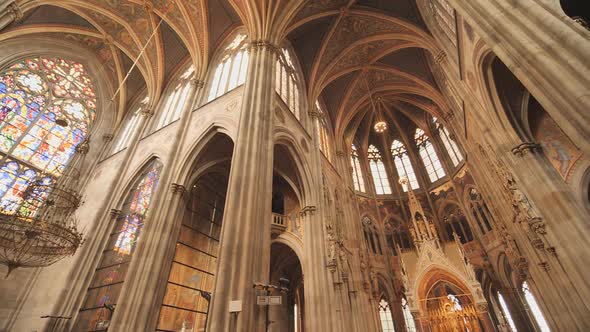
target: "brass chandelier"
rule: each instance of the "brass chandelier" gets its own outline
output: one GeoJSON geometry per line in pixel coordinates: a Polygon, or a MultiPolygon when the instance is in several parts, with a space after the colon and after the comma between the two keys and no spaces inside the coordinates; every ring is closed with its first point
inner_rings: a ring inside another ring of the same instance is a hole
{"type": "MultiPolygon", "coordinates": [[[[31,182],[22,194],[21,200],[3,201],[0,213],[0,263],[8,267],[7,277],[15,268],[38,267],[46,267],[68,256],[73,255],[83,242],[83,234],[77,230],[77,222],[74,213],[81,203],[81,196],[76,189],[79,177],[79,173],[75,167],[71,167],[69,172],[65,173],[56,180],[48,176],[38,176],[36,180],[31,182]]],[[[72,161],[79,165],[83,164],[84,155],[88,152],[88,141],[83,141],[76,149],[76,157],[72,161]]]]}
{"type": "Polygon", "coordinates": [[[374,128],[375,132],[380,133],[382,133],[386,131],[388,127],[386,121],[385,121],[382,113],[379,108],[375,106],[375,102],[373,99],[372,93],[367,79],[366,77],[366,73],[365,72],[363,76],[367,89],[368,94],[369,92],[369,99],[370,99],[373,112],[374,112],[376,121],[373,128],[374,128]]]}

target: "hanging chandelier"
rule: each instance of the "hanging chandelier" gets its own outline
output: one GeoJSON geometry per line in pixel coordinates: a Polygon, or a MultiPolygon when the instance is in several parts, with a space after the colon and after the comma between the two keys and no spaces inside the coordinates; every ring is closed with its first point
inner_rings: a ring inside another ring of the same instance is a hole
{"type": "Polygon", "coordinates": [[[379,133],[383,133],[388,129],[387,124],[384,119],[383,116],[382,112],[380,112],[380,108],[375,106],[375,104],[370,87],[366,78],[366,73],[363,73],[363,77],[369,94],[369,100],[370,98],[372,108],[375,115],[376,121],[373,128],[374,128],[375,132],[379,133]]]}
{"type": "MultiPolygon", "coordinates": [[[[7,277],[15,268],[38,267],[46,267],[68,256],[73,255],[83,242],[83,234],[77,230],[77,221],[74,213],[81,203],[81,196],[76,189],[79,177],[79,173],[74,166],[69,171],[56,179],[46,174],[39,176],[29,184],[20,197],[10,201],[2,201],[0,207],[0,263],[8,267],[7,277]]],[[[76,155],[82,159],[75,158],[78,165],[83,164],[83,157],[88,150],[88,141],[83,141],[76,149],[76,155]]]]}

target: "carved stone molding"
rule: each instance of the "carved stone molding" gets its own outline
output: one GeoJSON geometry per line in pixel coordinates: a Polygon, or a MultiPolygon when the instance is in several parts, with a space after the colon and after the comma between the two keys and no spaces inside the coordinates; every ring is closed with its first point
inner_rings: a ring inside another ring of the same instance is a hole
{"type": "Polygon", "coordinates": [[[186,191],[186,187],[180,184],[174,183],[172,183],[171,186],[171,190],[174,195],[180,195],[180,196],[184,195],[186,191]]]}
{"type": "Polygon", "coordinates": [[[264,50],[264,49],[277,53],[279,53],[280,49],[278,46],[266,40],[255,40],[250,43],[250,48],[256,50],[264,50]]]}
{"type": "Polygon", "coordinates": [[[308,115],[312,118],[318,118],[320,117],[320,113],[317,110],[313,109],[308,111],[308,115]]]}
{"type": "Polygon", "coordinates": [[[111,209],[110,211],[110,215],[111,219],[116,219],[122,212],[121,210],[115,209],[111,209]]]}
{"type": "Polygon", "coordinates": [[[305,206],[300,212],[301,216],[305,216],[309,213],[311,215],[313,215],[316,211],[317,210],[316,206],[305,206]]]}
{"type": "Polygon", "coordinates": [[[336,156],[341,157],[345,157],[345,153],[343,151],[339,150],[336,151],[336,156]]]}
{"type": "Polygon", "coordinates": [[[479,302],[481,303],[476,303],[477,311],[481,313],[483,313],[488,312],[489,308],[489,306],[487,302],[479,302]]]}
{"type": "Polygon", "coordinates": [[[190,82],[191,86],[196,89],[200,89],[204,87],[205,82],[202,80],[196,79],[192,79],[190,82]]]}
{"type": "Polygon", "coordinates": [[[104,142],[106,143],[111,141],[114,137],[115,136],[111,133],[109,134],[104,134],[102,137],[104,142]]]}
{"type": "Polygon", "coordinates": [[[12,15],[14,20],[20,20],[23,16],[23,14],[21,10],[19,5],[15,2],[12,2],[7,8],[8,12],[12,15]]]}
{"type": "Polygon", "coordinates": [[[444,51],[440,51],[435,57],[434,59],[436,64],[439,64],[443,62],[446,58],[446,53],[444,51]]]}
{"type": "Polygon", "coordinates": [[[540,144],[532,142],[525,142],[518,145],[511,149],[511,152],[516,156],[521,157],[529,153],[534,153],[541,152],[542,148],[540,144]]]}
{"type": "Polygon", "coordinates": [[[144,116],[149,119],[150,118],[154,115],[154,113],[153,109],[149,108],[145,108],[141,110],[141,114],[144,116]]]}
{"type": "Polygon", "coordinates": [[[89,136],[83,140],[75,149],[76,153],[78,153],[82,155],[86,155],[89,151],[89,146],[91,137],[89,136]]]}

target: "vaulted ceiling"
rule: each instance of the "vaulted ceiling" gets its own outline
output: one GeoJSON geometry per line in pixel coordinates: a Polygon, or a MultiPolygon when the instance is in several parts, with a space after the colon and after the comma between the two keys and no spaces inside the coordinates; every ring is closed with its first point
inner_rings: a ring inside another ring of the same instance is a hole
{"type": "Polygon", "coordinates": [[[415,0],[195,0],[185,1],[163,0],[18,0],[25,15],[22,20],[14,23],[0,34],[0,40],[25,35],[58,36],[78,43],[95,53],[108,70],[114,86],[124,86],[118,97],[120,110],[144,89],[153,105],[157,102],[167,81],[179,66],[190,60],[198,77],[204,80],[209,64],[209,60],[223,38],[235,28],[243,24],[250,33],[251,39],[266,39],[280,43],[284,37],[290,42],[303,70],[309,103],[321,98],[326,106],[337,142],[346,137],[354,136],[360,128],[369,128],[373,114],[370,96],[383,100],[388,112],[398,112],[418,124],[424,119],[424,111],[437,115],[448,108],[434,81],[428,62],[442,52],[426,28],[415,0]]]}

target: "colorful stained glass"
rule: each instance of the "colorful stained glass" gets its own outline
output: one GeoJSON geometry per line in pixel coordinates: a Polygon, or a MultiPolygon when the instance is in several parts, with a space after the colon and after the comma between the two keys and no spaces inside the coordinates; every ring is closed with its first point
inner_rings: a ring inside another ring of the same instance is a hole
{"type": "MultiPolygon", "coordinates": [[[[21,213],[29,214],[35,212],[32,206],[23,200],[22,193],[40,173],[46,173],[58,178],[64,171],[75,151],[75,147],[83,141],[95,116],[96,96],[92,83],[82,64],[58,58],[41,58],[29,58],[14,64],[0,74],[0,212],[13,213],[19,209],[21,213]],[[61,126],[56,123],[58,119],[64,121],[68,126],[61,126]]],[[[42,180],[48,182],[53,181],[49,176],[42,180]]]]}

